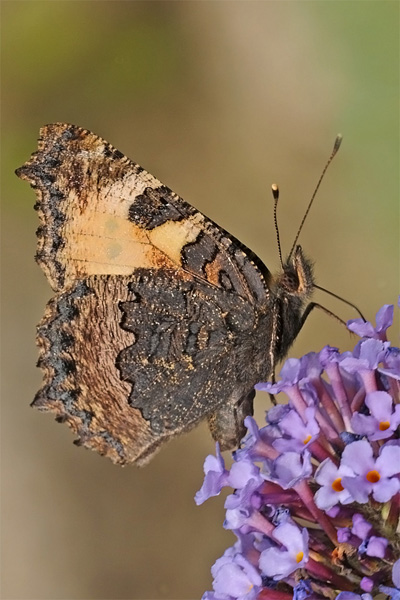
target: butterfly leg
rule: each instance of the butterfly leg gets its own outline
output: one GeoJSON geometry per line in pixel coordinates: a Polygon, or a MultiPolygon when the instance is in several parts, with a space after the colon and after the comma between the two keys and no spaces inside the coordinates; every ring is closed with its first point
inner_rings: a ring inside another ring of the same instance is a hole
{"type": "Polygon", "coordinates": [[[319,303],[311,302],[307,306],[301,318],[298,330],[296,335],[299,333],[305,322],[313,309],[317,308],[321,310],[330,316],[334,318],[340,323],[347,328],[346,322],[339,317],[334,313],[319,303]]]}
{"type": "MultiPolygon", "coordinates": [[[[266,379],[271,379],[272,383],[275,383],[275,372],[276,366],[279,361],[279,356],[278,349],[280,341],[280,332],[279,334],[280,324],[281,306],[279,300],[272,306],[272,317],[270,325],[271,334],[267,351],[269,370],[269,372],[266,379]]],[[[272,402],[275,404],[277,402],[272,402]]]]}
{"type": "Polygon", "coordinates": [[[255,390],[253,390],[234,404],[228,403],[224,405],[208,416],[208,422],[211,434],[215,440],[219,442],[221,450],[228,450],[237,448],[246,431],[244,424],[244,419],[248,416],[253,416],[253,401],[255,394],[255,390]]]}

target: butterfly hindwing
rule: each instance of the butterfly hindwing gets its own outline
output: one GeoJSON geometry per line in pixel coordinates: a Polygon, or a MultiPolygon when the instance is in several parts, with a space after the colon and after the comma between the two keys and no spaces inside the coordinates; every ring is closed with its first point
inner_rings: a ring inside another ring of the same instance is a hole
{"type": "Polygon", "coordinates": [[[48,305],[44,318],[38,329],[38,339],[41,350],[39,363],[45,373],[45,382],[34,402],[39,409],[55,411],[59,420],[66,421],[78,435],[82,444],[105,454],[117,462],[144,462],[164,440],[190,429],[206,416],[216,423],[213,430],[225,446],[237,441],[237,432],[242,427],[235,417],[236,407],[254,386],[254,372],[245,368],[254,353],[253,340],[257,326],[257,315],[247,301],[222,290],[218,292],[191,279],[179,280],[168,273],[140,270],[132,276],[93,276],[76,283],[66,292],[58,294],[48,305]],[[224,415],[224,428],[218,426],[218,410],[233,416],[230,425],[224,415]]]}

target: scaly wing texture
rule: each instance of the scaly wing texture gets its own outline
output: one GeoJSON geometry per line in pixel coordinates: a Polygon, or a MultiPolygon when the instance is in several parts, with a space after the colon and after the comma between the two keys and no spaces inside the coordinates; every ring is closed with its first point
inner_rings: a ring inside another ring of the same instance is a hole
{"type": "Polygon", "coordinates": [[[44,372],[44,384],[33,402],[39,409],[52,411],[78,434],[80,443],[110,457],[115,462],[144,464],[164,440],[189,429],[207,415],[214,435],[225,448],[236,444],[243,430],[242,419],[252,411],[253,385],[261,378],[256,368],[248,368],[259,348],[259,308],[267,303],[269,272],[257,257],[239,242],[106,142],[88,131],[71,125],[55,124],[42,128],[38,152],[16,173],[36,189],[39,218],[37,259],[57,294],[49,303],[38,329],[39,363],[44,372]]]}

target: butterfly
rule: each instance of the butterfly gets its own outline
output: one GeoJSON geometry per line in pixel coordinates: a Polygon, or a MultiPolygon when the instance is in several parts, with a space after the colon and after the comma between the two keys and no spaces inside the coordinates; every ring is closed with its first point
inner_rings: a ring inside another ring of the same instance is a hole
{"type": "Polygon", "coordinates": [[[66,422],[78,437],[77,443],[108,457],[115,463],[145,465],[163,443],[207,418],[212,437],[225,449],[236,448],[245,432],[243,420],[253,413],[254,384],[272,378],[277,363],[286,355],[314,304],[308,302],[315,286],[311,262],[296,244],[275,278],[254,252],[104,140],[89,131],[70,124],[56,123],[41,128],[38,150],[15,174],[30,183],[37,193],[36,208],[40,221],[36,259],[55,292],[37,329],[38,363],[43,372],[43,385],[32,403],[37,408],[55,413],[57,421],[66,422]]]}

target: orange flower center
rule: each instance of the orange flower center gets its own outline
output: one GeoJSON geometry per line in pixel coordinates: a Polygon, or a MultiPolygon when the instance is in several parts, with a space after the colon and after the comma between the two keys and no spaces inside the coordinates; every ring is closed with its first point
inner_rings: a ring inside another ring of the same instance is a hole
{"type": "Polygon", "coordinates": [[[388,429],[390,426],[390,422],[388,421],[384,421],[379,423],[379,429],[380,431],[384,431],[388,429]]]}
{"type": "Polygon", "coordinates": [[[303,441],[304,445],[306,444],[311,440],[312,436],[310,433],[303,441]]]}
{"type": "Polygon", "coordinates": [[[381,477],[378,471],[374,470],[370,470],[366,475],[366,479],[371,483],[375,483],[379,481],[381,477]]]}
{"type": "Polygon", "coordinates": [[[332,489],[337,492],[340,492],[344,490],[344,488],[342,484],[341,483],[341,478],[339,477],[332,482],[332,489]]]}
{"type": "Polygon", "coordinates": [[[300,563],[303,559],[304,555],[305,554],[301,551],[297,553],[296,558],[296,563],[300,563]]]}

